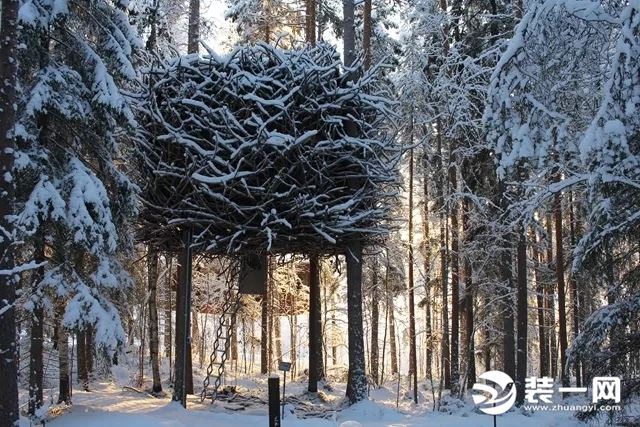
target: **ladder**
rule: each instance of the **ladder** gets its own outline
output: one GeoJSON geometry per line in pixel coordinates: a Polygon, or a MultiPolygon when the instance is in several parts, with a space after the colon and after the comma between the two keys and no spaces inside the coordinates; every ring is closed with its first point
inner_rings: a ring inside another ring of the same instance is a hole
{"type": "Polygon", "coordinates": [[[212,404],[215,400],[218,392],[222,383],[225,370],[225,365],[230,353],[232,335],[235,325],[237,312],[241,305],[241,295],[238,291],[237,280],[227,280],[227,286],[224,292],[222,308],[214,338],[213,349],[210,355],[210,359],[201,394],[201,403],[207,398],[211,398],[212,404]]]}

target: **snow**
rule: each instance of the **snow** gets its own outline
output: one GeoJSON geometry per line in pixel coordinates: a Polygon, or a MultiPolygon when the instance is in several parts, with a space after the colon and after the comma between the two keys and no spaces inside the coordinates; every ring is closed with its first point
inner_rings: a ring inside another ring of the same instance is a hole
{"type": "MultiPolygon", "coordinates": [[[[202,403],[194,396],[189,397],[188,410],[183,409],[178,402],[172,402],[169,397],[159,398],[124,390],[117,384],[98,384],[92,392],[76,390],[73,395],[74,403],[65,414],[58,416],[48,423],[51,427],[135,427],[251,427],[267,425],[267,406],[245,412],[226,410],[218,403],[212,405],[208,402],[202,403]]],[[[493,417],[475,412],[471,403],[467,403],[457,412],[450,414],[431,411],[431,402],[427,401],[417,406],[401,401],[401,410],[395,410],[395,394],[388,389],[371,391],[371,399],[346,408],[330,419],[309,418],[302,419],[286,411],[282,427],[434,427],[493,426],[493,417]]],[[[518,410],[514,410],[497,417],[497,426],[504,427],[575,427],[585,425],[572,418],[572,413],[558,412],[540,412],[533,414],[524,414],[518,410]]],[[[304,387],[304,383],[287,383],[287,395],[304,387]]],[[[20,426],[29,427],[29,421],[23,417],[20,426]]],[[[339,384],[334,393],[341,393],[343,389],[339,384]]]]}

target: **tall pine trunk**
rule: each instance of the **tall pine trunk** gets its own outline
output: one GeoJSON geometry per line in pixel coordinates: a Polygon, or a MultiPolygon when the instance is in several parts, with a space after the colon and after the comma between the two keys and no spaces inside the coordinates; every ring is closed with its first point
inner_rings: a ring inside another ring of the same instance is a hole
{"type": "MultiPolygon", "coordinates": [[[[574,342],[579,333],[579,309],[578,284],[574,272],[571,270],[569,286],[572,316],[572,337],[574,342]]],[[[570,233],[571,251],[573,251],[577,242],[576,233],[576,220],[574,210],[574,202],[573,193],[569,193],[569,213],[570,233]]],[[[576,380],[576,386],[581,387],[582,383],[581,366],[579,357],[574,364],[574,368],[576,380]]]]}
{"type": "Polygon", "coordinates": [[[558,297],[559,327],[560,357],[561,382],[565,387],[569,385],[569,375],[566,366],[566,352],[568,346],[566,324],[565,281],[564,274],[564,256],[563,243],[562,210],[562,201],[560,193],[556,193],[554,200],[554,212],[556,251],[556,273],[558,297]]]}
{"type": "MultiPolygon", "coordinates": [[[[462,339],[464,350],[462,354],[465,360],[465,372],[467,380],[467,387],[471,389],[476,381],[475,356],[474,333],[474,294],[475,290],[473,284],[472,265],[468,254],[463,261],[463,274],[465,287],[463,296],[464,332],[462,339]]],[[[466,198],[462,203],[463,211],[462,216],[464,239],[466,245],[470,244],[469,206],[469,202],[466,198]]]]}
{"type": "Polygon", "coordinates": [[[71,404],[71,398],[70,367],[68,339],[68,333],[63,324],[64,304],[60,302],[57,308],[56,319],[58,326],[58,338],[57,342],[58,352],[59,374],[59,391],[58,404],[62,403],[71,404]]]}
{"type": "Polygon", "coordinates": [[[148,289],[149,293],[148,295],[149,347],[153,381],[152,390],[153,393],[158,393],[162,391],[160,372],[159,355],[159,330],[158,323],[157,300],[158,264],[158,250],[154,247],[149,245],[148,252],[148,289]]]}
{"type": "Polygon", "coordinates": [[[374,385],[379,385],[379,344],[378,340],[379,330],[379,301],[378,278],[378,257],[373,257],[372,274],[371,306],[371,338],[370,365],[371,377],[374,385]]]}
{"type": "MultiPolygon", "coordinates": [[[[37,409],[41,407],[43,403],[43,378],[44,374],[43,363],[43,353],[44,311],[41,301],[42,296],[39,289],[40,282],[43,276],[43,270],[41,268],[32,274],[32,291],[36,299],[31,319],[30,350],[29,355],[30,359],[29,374],[29,415],[35,415],[37,409]]],[[[36,261],[41,262],[45,261],[44,244],[43,240],[38,239],[35,247],[34,254],[36,261]]]]}
{"type": "MultiPolygon", "coordinates": [[[[451,393],[455,395],[459,393],[460,383],[459,358],[458,356],[460,351],[459,344],[460,295],[459,284],[459,234],[458,211],[458,205],[455,200],[451,202],[450,210],[451,228],[451,252],[450,256],[451,270],[451,346],[450,350],[451,382],[451,393]]],[[[455,160],[452,156],[450,146],[450,158],[452,158],[449,168],[449,179],[451,191],[457,192],[457,173],[455,165],[455,160]]]]}
{"type": "Polygon", "coordinates": [[[445,211],[444,176],[442,153],[442,126],[439,118],[437,121],[437,167],[438,171],[437,186],[437,194],[438,206],[440,210],[439,214],[440,232],[439,240],[440,246],[440,275],[442,298],[442,307],[441,320],[442,333],[441,356],[441,368],[443,372],[444,386],[447,390],[451,388],[450,340],[449,321],[448,294],[447,228],[445,211]]]}
{"type": "Polygon", "coordinates": [[[540,241],[537,237],[537,233],[533,232],[534,236],[533,256],[535,264],[534,269],[534,277],[536,284],[536,295],[537,313],[538,327],[539,349],[539,376],[549,376],[549,371],[548,367],[549,363],[549,356],[547,336],[546,331],[544,285],[540,272],[540,268],[542,264],[542,258],[539,247],[540,241]]]}
{"type": "Polygon", "coordinates": [[[199,29],[200,13],[200,0],[189,0],[189,10],[188,33],[188,53],[197,53],[199,50],[199,41],[200,33],[199,29]]]}
{"type": "MultiPolygon", "coordinates": [[[[16,57],[17,33],[18,0],[2,0],[0,16],[0,73],[0,228],[10,233],[11,228],[6,219],[12,214],[15,185],[13,180],[3,178],[10,176],[13,170],[15,144],[12,131],[15,118],[16,57]]],[[[18,397],[18,353],[16,327],[16,315],[15,302],[17,285],[10,274],[0,274],[0,335],[0,350],[4,353],[0,360],[0,376],[2,383],[0,390],[0,427],[8,427],[17,424],[19,418],[18,397]]],[[[14,265],[12,241],[8,235],[1,234],[0,239],[0,270],[11,271],[14,265]]]]}
{"type": "Polygon", "coordinates": [[[364,351],[363,313],[362,306],[362,244],[358,241],[353,241],[348,244],[346,256],[347,272],[347,305],[348,327],[348,346],[349,360],[348,377],[346,391],[346,396],[352,404],[367,398],[367,386],[364,351]]]}
{"type": "Polygon", "coordinates": [[[318,383],[324,376],[324,372],[322,348],[323,343],[322,338],[322,316],[321,297],[320,274],[320,268],[318,255],[310,255],[309,262],[309,375],[308,392],[317,392],[318,383]]]}
{"type": "Polygon", "coordinates": [[[84,329],[78,331],[76,335],[76,349],[77,371],[77,382],[82,386],[83,390],[88,391],[89,387],[88,380],[89,382],[88,373],[86,355],[87,351],[86,334],[86,330],[84,329]]]}
{"type": "Polygon", "coordinates": [[[516,381],[517,397],[516,402],[519,406],[524,402],[525,394],[525,380],[527,372],[527,350],[528,314],[527,305],[528,301],[527,286],[527,270],[526,235],[523,226],[518,232],[517,255],[517,348],[516,381]]]}
{"type": "MultiPolygon", "coordinates": [[[[501,299],[503,322],[503,371],[512,378],[516,377],[515,343],[514,328],[515,325],[512,294],[513,290],[512,249],[510,243],[512,236],[511,230],[503,235],[504,243],[500,260],[500,273],[502,281],[501,299]]],[[[500,203],[501,210],[505,211],[508,207],[508,201],[505,194],[504,183],[498,182],[499,189],[500,203]]]]}
{"type": "Polygon", "coordinates": [[[430,238],[429,215],[429,179],[427,166],[428,161],[425,147],[423,162],[423,216],[422,220],[423,224],[423,266],[425,277],[425,297],[424,301],[425,313],[425,359],[427,379],[432,379],[432,365],[433,351],[432,347],[433,343],[431,293],[431,255],[430,238]]]}
{"type": "Polygon", "coordinates": [[[395,317],[394,312],[395,310],[393,297],[389,294],[387,301],[388,312],[389,334],[390,359],[391,369],[391,374],[399,374],[398,359],[398,354],[396,338],[395,317]]]}
{"type": "MultiPolygon", "coordinates": [[[[554,281],[552,277],[549,277],[549,282],[545,287],[545,298],[547,318],[549,341],[549,359],[551,375],[555,379],[557,376],[557,370],[558,362],[556,324],[555,311],[555,295],[554,286],[550,285],[554,281]]],[[[546,254],[547,267],[550,275],[553,275],[554,268],[553,251],[553,222],[552,215],[548,215],[546,220],[548,244],[546,254]]]]}
{"type": "Polygon", "coordinates": [[[306,42],[314,46],[316,42],[316,0],[305,0],[305,36],[306,42]]]}
{"type": "MultiPolygon", "coordinates": [[[[414,268],[413,239],[413,159],[413,147],[409,153],[409,225],[408,231],[409,235],[408,262],[408,282],[409,326],[409,338],[410,342],[409,349],[409,372],[410,376],[413,380],[413,395],[414,403],[418,404],[418,397],[417,378],[418,374],[417,367],[417,352],[415,314],[414,277],[413,266],[414,268]]],[[[410,135],[413,136],[413,114],[410,119],[411,126],[410,135]]]]}

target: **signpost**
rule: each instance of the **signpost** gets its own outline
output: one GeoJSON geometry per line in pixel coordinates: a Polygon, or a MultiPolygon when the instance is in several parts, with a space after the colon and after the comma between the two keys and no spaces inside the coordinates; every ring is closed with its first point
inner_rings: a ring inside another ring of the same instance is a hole
{"type": "Polygon", "coordinates": [[[284,372],[283,373],[283,381],[282,402],[282,418],[284,418],[285,400],[286,377],[286,373],[291,370],[291,362],[286,362],[280,361],[279,364],[279,370],[284,372]]]}

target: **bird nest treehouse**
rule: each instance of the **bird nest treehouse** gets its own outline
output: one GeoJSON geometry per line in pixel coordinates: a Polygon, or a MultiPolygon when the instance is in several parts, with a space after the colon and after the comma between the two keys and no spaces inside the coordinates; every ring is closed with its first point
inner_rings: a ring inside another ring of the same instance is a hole
{"type": "MultiPolygon", "coordinates": [[[[389,87],[378,66],[364,73],[360,68],[345,69],[333,47],[322,45],[291,51],[284,51],[265,44],[239,48],[225,57],[214,54],[185,56],[151,67],[147,75],[148,95],[140,105],[140,117],[144,130],[137,139],[137,162],[142,203],[140,240],[164,250],[182,253],[182,282],[189,285],[191,252],[205,252],[239,259],[237,267],[228,277],[231,282],[241,281],[239,292],[258,293],[265,291],[254,285],[266,279],[265,266],[266,254],[338,254],[355,241],[360,246],[373,243],[387,233],[392,199],[396,199],[399,180],[396,166],[402,152],[388,130],[389,117],[393,117],[392,104],[388,99],[389,87]]],[[[231,284],[222,311],[232,310],[239,294],[231,284]]],[[[187,289],[183,297],[186,305],[190,297],[187,289]]]]}

